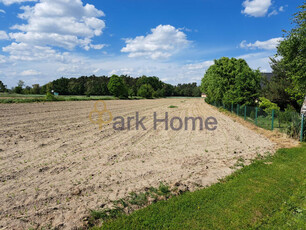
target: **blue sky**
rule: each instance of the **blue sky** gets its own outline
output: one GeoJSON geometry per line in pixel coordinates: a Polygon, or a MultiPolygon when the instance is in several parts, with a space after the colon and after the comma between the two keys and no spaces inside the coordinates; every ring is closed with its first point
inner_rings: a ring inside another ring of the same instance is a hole
{"type": "Polygon", "coordinates": [[[230,57],[245,58],[253,70],[259,68],[264,72],[271,71],[269,64],[269,58],[277,52],[275,48],[283,35],[282,29],[289,30],[292,26],[290,19],[302,2],[298,0],[183,0],[94,0],[90,1],[80,0],[0,0],[0,80],[10,87],[15,86],[19,80],[24,80],[27,85],[31,85],[35,83],[43,84],[60,77],[78,77],[82,75],[97,75],[128,74],[134,77],[143,75],[156,76],[165,81],[172,84],[194,82],[199,83],[205,72],[215,59],[225,56],[230,57]]]}

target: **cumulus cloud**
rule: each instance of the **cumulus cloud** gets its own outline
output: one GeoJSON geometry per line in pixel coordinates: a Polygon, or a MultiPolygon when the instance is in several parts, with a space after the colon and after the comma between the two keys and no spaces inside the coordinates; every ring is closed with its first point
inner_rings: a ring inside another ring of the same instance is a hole
{"type": "Polygon", "coordinates": [[[125,47],[121,49],[121,52],[129,53],[128,57],[144,57],[153,59],[166,58],[171,56],[186,47],[190,44],[185,33],[174,27],[170,25],[160,25],[155,28],[151,29],[151,33],[145,36],[138,36],[133,39],[131,38],[125,39],[126,45],[125,47]]]}
{"type": "Polygon", "coordinates": [[[271,59],[269,58],[274,56],[274,52],[269,51],[266,51],[262,52],[246,54],[236,57],[237,58],[241,58],[247,61],[248,65],[253,69],[260,69],[261,72],[271,72],[270,60],[271,59]]]}
{"type": "Polygon", "coordinates": [[[25,24],[18,24],[11,27],[11,29],[19,30],[19,32],[11,33],[8,35],[18,43],[23,43],[35,46],[47,46],[60,47],[66,49],[71,50],[78,46],[87,50],[91,48],[100,48],[91,44],[93,36],[100,36],[105,26],[104,21],[98,18],[105,15],[101,10],[96,9],[94,5],[89,4],[83,5],[82,0],[42,0],[32,7],[28,6],[22,6],[21,8],[24,12],[18,15],[18,17],[28,22],[25,24]]]}
{"type": "Polygon", "coordinates": [[[41,74],[41,73],[35,70],[29,69],[31,70],[26,70],[21,72],[20,75],[23,76],[33,76],[41,74]]]}
{"type": "Polygon", "coordinates": [[[247,43],[245,40],[240,43],[240,47],[242,48],[251,49],[256,49],[271,50],[276,49],[276,48],[280,41],[284,40],[283,39],[282,37],[277,37],[279,38],[273,38],[266,41],[258,41],[258,40],[254,43],[247,43]]]}
{"type": "Polygon", "coordinates": [[[1,31],[0,29],[0,40],[8,40],[9,38],[9,37],[5,31],[1,31]]]}
{"type": "Polygon", "coordinates": [[[90,48],[94,49],[99,50],[105,47],[105,44],[98,44],[96,45],[90,44],[90,48]]]}
{"type": "Polygon", "coordinates": [[[242,10],[242,13],[248,15],[248,16],[259,17],[263,17],[267,14],[269,9],[272,4],[271,0],[245,0],[243,3],[244,10],[242,10]]]}
{"type": "Polygon", "coordinates": [[[10,5],[16,3],[31,2],[37,2],[37,0],[0,0],[0,3],[3,3],[5,5],[10,5]]]}
{"type": "Polygon", "coordinates": [[[0,64],[6,63],[6,57],[4,55],[0,55],[0,64]]]}
{"type": "Polygon", "coordinates": [[[117,68],[119,69],[114,69],[108,73],[109,75],[110,76],[115,74],[118,75],[131,75],[135,73],[136,71],[135,69],[131,68],[117,68]]]}
{"type": "Polygon", "coordinates": [[[9,53],[10,55],[10,60],[15,61],[36,61],[41,60],[50,61],[54,60],[59,61],[65,61],[66,58],[69,57],[68,53],[63,53],[57,52],[53,49],[49,47],[39,46],[33,46],[26,43],[16,43],[14,42],[10,45],[2,48],[3,51],[9,53]]]}
{"type": "Polygon", "coordinates": [[[202,70],[206,69],[205,70],[209,68],[210,66],[214,64],[214,61],[206,61],[199,63],[187,64],[186,67],[188,70],[202,70]]]}

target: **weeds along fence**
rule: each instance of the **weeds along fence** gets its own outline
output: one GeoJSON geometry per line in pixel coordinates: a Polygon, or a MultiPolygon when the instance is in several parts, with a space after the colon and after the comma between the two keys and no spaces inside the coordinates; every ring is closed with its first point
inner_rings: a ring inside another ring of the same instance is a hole
{"type": "Polygon", "coordinates": [[[306,118],[298,113],[294,111],[287,111],[269,110],[256,107],[242,105],[228,104],[224,104],[221,102],[215,102],[211,104],[218,108],[222,108],[243,118],[247,121],[253,123],[258,126],[265,129],[270,130],[277,130],[286,134],[293,138],[298,139],[302,142],[302,141],[306,141],[306,118]]]}

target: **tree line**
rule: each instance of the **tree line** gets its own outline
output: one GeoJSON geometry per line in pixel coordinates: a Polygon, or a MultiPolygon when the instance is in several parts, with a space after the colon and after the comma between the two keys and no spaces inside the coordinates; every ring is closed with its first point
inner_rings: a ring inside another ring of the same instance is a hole
{"type": "Polygon", "coordinates": [[[22,94],[45,94],[49,92],[55,92],[61,95],[85,95],[89,96],[104,95],[112,95],[121,98],[135,97],[137,96],[145,98],[154,98],[174,96],[197,97],[201,96],[201,91],[199,86],[195,83],[178,84],[174,86],[170,84],[165,83],[155,76],[150,77],[144,76],[134,78],[127,75],[112,75],[111,77],[105,76],[97,76],[94,75],[90,76],[82,76],[78,78],[67,78],[63,77],[48,83],[42,86],[35,84],[31,86],[25,86],[24,82],[20,80],[15,88],[9,89],[0,81],[0,92],[6,92],[22,94]]]}

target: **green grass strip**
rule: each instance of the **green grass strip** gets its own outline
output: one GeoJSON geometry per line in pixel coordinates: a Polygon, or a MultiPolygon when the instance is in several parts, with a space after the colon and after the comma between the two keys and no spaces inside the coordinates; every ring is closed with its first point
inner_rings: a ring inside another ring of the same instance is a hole
{"type": "Polygon", "coordinates": [[[112,96],[95,96],[91,97],[81,96],[58,96],[60,97],[55,97],[51,99],[47,99],[46,97],[26,98],[11,98],[1,99],[1,96],[0,99],[0,104],[21,103],[27,103],[44,102],[48,102],[67,101],[81,101],[100,100],[115,100],[116,98],[112,96]]]}
{"type": "Polygon", "coordinates": [[[305,186],[306,144],[301,147],[278,150],[276,154],[263,160],[257,160],[249,166],[245,167],[228,177],[224,180],[208,188],[193,192],[186,193],[180,196],[156,203],[143,209],[136,211],[129,216],[121,216],[116,219],[107,221],[101,226],[93,229],[304,229],[306,221],[305,216],[306,203],[305,202],[305,186]]]}

